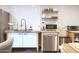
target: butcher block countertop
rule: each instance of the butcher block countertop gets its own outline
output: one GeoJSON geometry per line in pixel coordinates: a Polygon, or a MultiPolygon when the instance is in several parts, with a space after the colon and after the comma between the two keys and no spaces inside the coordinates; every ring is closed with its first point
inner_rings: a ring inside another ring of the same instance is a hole
{"type": "Polygon", "coordinates": [[[79,33],[79,31],[68,31],[68,32],[79,33]]]}
{"type": "Polygon", "coordinates": [[[64,48],[62,49],[64,49],[66,53],[76,53],[78,52],[69,45],[68,44],[64,44],[64,48]]]}
{"type": "Polygon", "coordinates": [[[79,53],[79,43],[67,43],[69,44],[64,44],[64,47],[59,49],[61,50],[61,53],[63,49],[64,53],[79,53]]]}

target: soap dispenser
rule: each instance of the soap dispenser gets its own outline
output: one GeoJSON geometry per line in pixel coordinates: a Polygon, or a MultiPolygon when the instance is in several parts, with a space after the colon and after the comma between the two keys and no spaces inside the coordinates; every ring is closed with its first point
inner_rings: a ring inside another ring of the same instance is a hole
{"type": "Polygon", "coordinates": [[[32,30],[32,26],[30,24],[30,29],[28,30],[32,30]]]}

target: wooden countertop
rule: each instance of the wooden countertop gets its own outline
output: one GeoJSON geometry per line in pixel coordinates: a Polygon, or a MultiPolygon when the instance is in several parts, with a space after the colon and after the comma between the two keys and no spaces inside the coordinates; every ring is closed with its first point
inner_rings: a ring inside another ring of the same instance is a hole
{"type": "Polygon", "coordinates": [[[64,48],[62,49],[64,49],[66,53],[76,53],[78,52],[74,49],[68,44],[64,44],[64,48]]]}
{"type": "Polygon", "coordinates": [[[59,47],[59,48],[61,51],[62,53],[64,50],[64,53],[79,53],[79,43],[67,43],[69,44],[64,44],[64,47],[59,47]]]}
{"type": "Polygon", "coordinates": [[[79,31],[67,31],[70,32],[79,33],[79,31]]]}

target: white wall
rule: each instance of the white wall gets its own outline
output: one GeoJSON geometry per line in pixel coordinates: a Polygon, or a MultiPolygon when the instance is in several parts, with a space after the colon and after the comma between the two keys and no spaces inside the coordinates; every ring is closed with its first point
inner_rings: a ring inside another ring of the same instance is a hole
{"type": "Polygon", "coordinates": [[[55,23],[57,23],[59,28],[62,27],[69,25],[79,25],[79,6],[74,6],[70,5],[72,6],[66,5],[57,5],[51,6],[53,5],[49,6],[50,5],[46,6],[42,6],[42,8],[49,8],[47,7],[58,9],[59,13],[58,14],[58,18],[59,18],[57,22],[55,23]]]}
{"type": "MultiPolygon", "coordinates": [[[[19,6],[17,6],[15,5],[11,7],[11,9],[12,11],[11,11],[12,17],[11,17],[11,20],[12,22],[17,22],[18,23],[18,28],[20,28],[21,19],[24,18],[26,20],[26,24],[27,24],[27,30],[29,28],[30,24],[33,27],[33,30],[40,30],[40,6],[31,6],[31,5],[24,6],[24,5],[19,5],[19,6]],[[12,20],[13,20],[13,21],[12,20]]],[[[16,25],[13,27],[16,28],[16,25]]]]}
{"type": "Polygon", "coordinates": [[[48,6],[50,5],[46,6],[48,5],[44,6],[39,6],[35,5],[37,6],[25,5],[27,6],[23,5],[16,5],[18,6],[14,5],[10,6],[6,5],[8,6],[4,5],[5,6],[0,5],[0,8],[4,9],[6,11],[10,12],[11,16],[10,21],[15,23],[14,29],[15,28],[16,30],[17,26],[17,23],[16,25],[17,21],[19,25],[18,26],[19,28],[20,26],[20,22],[22,21],[19,21],[23,18],[25,18],[27,23],[27,27],[29,28],[29,25],[32,25],[34,30],[40,30],[41,16],[41,11],[43,8],[47,8],[51,7],[52,8],[58,9],[59,13],[58,14],[58,21],[54,22],[51,23],[57,23],[59,28],[69,25],[79,25],[79,6],[75,6],[71,5],[72,6],[66,5],[55,5],[51,6],[53,5],[48,6]]]}

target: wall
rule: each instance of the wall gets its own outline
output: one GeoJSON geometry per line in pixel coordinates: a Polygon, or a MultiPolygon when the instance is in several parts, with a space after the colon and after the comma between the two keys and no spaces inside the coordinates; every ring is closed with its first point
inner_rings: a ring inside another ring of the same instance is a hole
{"type": "Polygon", "coordinates": [[[21,24],[21,20],[23,17],[26,21],[27,27],[28,30],[30,26],[31,25],[34,31],[35,30],[40,30],[40,6],[33,6],[29,5],[23,6],[25,5],[21,5],[17,6],[15,5],[11,7],[11,16],[12,14],[11,18],[11,22],[14,22],[15,24],[14,29],[18,28],[17,27],[17,25],[20,30],[21,24]],[[18,25],[17,24],[18,22],[18,25]]]}
{"type": "Polygon", "coordinates": [[[52,6],[51,4],[51,6],[47,5],[48,6],[42,6],[42,8],[46,8],[50,7],[51,8],[58,9],[59,13],[58,14],[59,19],[58,20],[56,23],[57,23],[59,28],[66,27],[64,26],[71,25],[79,25],[79,6],[70,5],[72,6],[66,5],[56,5],[52,6]]]}
{"type": "MultiPolygon", "coordinates": [[[[56,5],[52,6],[51,4],[51,6],[47,5],[48,6],[42,6],[42,8],[40,9],[46,8],[50,8],[48,7],[56,9],[59,11],[58,16],[59,20],[58,18],[58,21],[54,22],[55,23],[58,25],[58,29],[60,30],[60,36],[66,36],[67,34],[68,33],[65,31],[63,31],[67,29],[67,27],[65,26],[72,25],[78,25],[79,27],[79,6],[75,5],[77,6],[71,5],[72,6],[66,5],[56,5]],[[65,29],[63,30],[61,29],[65,29]]],[[[52,23],[53,23],[53,22],[52,21],[52,23]]]]}
{"type": "Polygon", "coordinates": [[[11,6],[9,5],[0,5],[0,9],[2,9],[8,12],[12,11],[11,10],[11,6]]]}
{"type": "Polygon", "coordinates": [[[0,8],[4,9],[6,11],[10,12],[11,16],[10,18],[10,22],[14,22],[14,29],[18,28],[17,27],[17,22],[18,24],[19,29],[20,27],[21,20],[22,18],[26,19],[27,27],[28,29],[30,25],[32,25],[34,30],[40,30],[41,24],[40,26],[41,22],[41,10],[44,8],[49,8],[49,7],[53,8],[58,9],[59,13],[58,14],[59,19],[58,17],[58,21],[54,22],[51,23],[57,23],[58,24],[58,28],[62,28],[63,26],[63,28],[68,25],[79,25],[79,6],[74,5],[76,6],[73,5],[69,6],[70,5],[49,5],[51,6],[47,5],[39,6],[38,5],[34,6],[28,5],[24,6],[26,5],[16,5],[18,6],[14,5],[9,6],[11,5],[9,5],[5,6],[7,5],[2,6],[1,4],[0,7],[0,8]]]}

